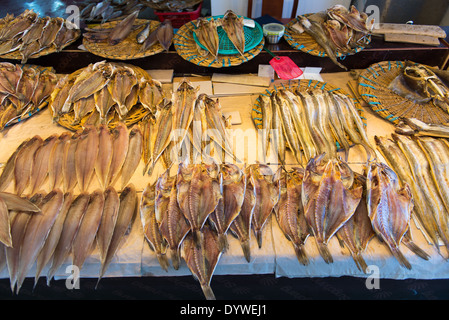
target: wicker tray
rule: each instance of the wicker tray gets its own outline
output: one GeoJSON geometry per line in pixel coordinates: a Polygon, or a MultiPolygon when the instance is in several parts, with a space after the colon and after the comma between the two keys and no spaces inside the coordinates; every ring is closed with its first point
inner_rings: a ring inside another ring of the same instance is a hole
{"type": "MultiPolygon", "coordinates": [[[[88,51],[98,56],[111,59],[122,60],[127,60],[141,58],[157,54],[165,50],[163,48],[158,42],[145,51],[140,52],[142,45],[137,42],[136,37],[138,33],[143,29],[140,26],[139,28],[131,32],[129,36],[115,46],[108,45],[110,44],[106,42],[92,42],[83,37],[83,45],[88,51]]],[[[134,23],[136,25],[144,25],[149,22],[151,23],[151,30],[156,29],[160,22],[152,20],[140,19],[136,19],[134,23]]],[[[93,26],[92,29],[101,28],[111,28],[117,25],[121,21],[111,21],[100,25],[93,26]]]]}
{"type": "MultiPolygon", "coordinates": [[[[327,57],[327,54],[323,48],[316,42],[314,38],[305,32],[298,34],[290,30],[291,26],[299,20],[296,18],[287,23],[285,27],[284,39],[295,49],[308,53],[315,56],[323,57],[327,57]]],[[[371,40],[371,36],[368,36],[362,45],[355,48],[355,52],[350,54],[346,53],[336,52],[336,56],[341,59],[344,59],[347,55],[352,55],[359,52],[365,48],[369,44],[371,40]]],[[[306,17],[311,14],[305,14],[304,16],[306,17]]]]}
{"type": "Polygon", "coordinates": [[[449,114],[430,102],[422,104],[418,104],[399,95],[390,90],[388,87],[392,80],[398,76],[405,66],[403,61],[384,61],[372,65],[360,73],[358,83],[358,91],[360,95],[367,103],[370,108],[377,114],[384,119],[394,124],[398,123],[402,117],[415,118],[427,123],[441,124],[449,122],[449,114]]]}
{"type": "MultiPolygon", "coordinates": [[[[109,129],[113,129],[119,122],[124,122],[128,127],[136,123],[143,119],[150,111],[146,109],[138,102],[128,113],[124,120],[120,120],[116,112],[114,112],[114,116],[108,123],[109,129]]],[[[91,118],[88,116],[81,120],[80,124],[74,125],[74,111],[64,114],[60,116],[57,123],[62,126],[70,130],[75,131],[82,129],[86,123],[97,124],[98,119],[95,115],[99,116],[98,112],[95,110],[91,116],[91,118]]],[[[118,62],[115,64],[122,65],[126,65],[132,67],[135,71],[139,73],[139,78],[143,77],[147,79],[151,79],[148,73],[139,67],[129,65],[122,63],[118,62]]],[[[69,78],[73,78],[79,75],[84,69],[84,67],[70,74],[69,78]]],[[[51,113],[53,117],[53,112],[52,108],[49,108],[51,113]]]]}
{"type": "Polygon", "coordinates": [[[195,20],[183,25],[176,33],[173,40],[174,46],[177,52],[182,58],[199,66],[219,68],[226,67],[237,66],[250,60],[260,53],[263,48],[264,42],[263,36],[260,43],[252,49],[244,53],[243,56],[239,54],[223,55],[219,54],[217,60],[204,50],[199,47],[194,38],[193,33],[196,26],[196,20],[195,20]]]}

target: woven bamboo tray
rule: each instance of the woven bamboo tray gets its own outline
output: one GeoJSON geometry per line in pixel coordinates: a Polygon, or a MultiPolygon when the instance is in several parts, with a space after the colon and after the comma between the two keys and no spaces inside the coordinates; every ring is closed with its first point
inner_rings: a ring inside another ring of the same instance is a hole
{"type": "Polygon", "coordinates": [[[389,84],[402,72],[405,66],[403,61],[383,61],[372,65],[360,73],[358,83],[358,91],[360,95],[367,103],[370,108],[377,114],[384,119],[394,124],[398,124],[401,118],[415,118],[426,123],[441,124],[449,122],[449,114],[433,104],[431,101],[422,104],[418,104],[397,94],[388,88],[389,84]]]}
{"type": "MultiPolygon", "coordinates": [[[[324,57],[328,56],[323,47],[318,44],[313,37],[305,32],[298,34],[289,29],[292,25],[298,21],[298,18],[295,18],[288,23],[285,27],[284,39],[295,49],[308,53],[315,56],[324,57]]],[[[369,35],[361,45],[356,48],[354,53],[347,54],[349,53],[336,52],[336,57],[343,60],[346,56],[355,54],[359,52],[365,48],[369,44],[372,38],[369,35]]],[[[311,14],[305,14],[304,16],[306,17],[311,14]]]]}
{"type": "MultiPolygon", "coordinates": [[[[131,32],[129,36],[119,43],[113,46],[106,42],[92,42],[83,37],[83,45],[88,51],[98,56],[111,59],[122,60],[127,60],[141,58],[157,54],[165,50],[163,48],[158,42],[145,51],[140,52],[142,45],[137,42],[136,37],[138,33],[143,29],[141,27],[131,32]]],[[[151,26],[150,32],[154,30],[159,26],[160,22],[152,20],[140,19],[136,19],[134,23],[136,25],[144,25],[150,22],[151,26]]],[[[111,28],[116,26],[121,21],[115,20],[100,25],[92,26],[92,29],[103,28],[111,28]]]]}
{"type": "Polygon", "coordinates": [[[225,55],[221,55],[220,53],[216,59],[198,46],[193,36],[193,32],[196,27],[196,20],[195,20],[183,25],[176,33],[173,40],[174,46],[179,55],[186,60],[199,66],[217,68],[237,66],[250,60],[260,53],[262,51],[264,43],[264,39],[262,36],[262,41],[252,49],[244,53],[243,57],[241,54],[225,55]]]}
{"type": "MultiPolygon", "coordinates": [[[[115,110],[113,112],[108,119],[108,128],[111,129],[115,128],[119,122],[124,122],[128,127],[142,120],[150,111],[144,107],[138,102],[128,113],[125,119],[120,120],[115,110]]],[[[74,111],[61,115],[56,123],[70,130],[75,131],[82,129],[86,124],[90,124],[97,125],[99,118],[99,114],[95,109],[91,114],[83,118],[79,124],[75,125],[73,124],[74,120],[74,111]]],[[[134,66],[118,62],[114,64],[121,65],[126,65],[132,68],[139,74],[138,78],[152,79],[151,78],[148,73],[139,67],[134,66]]],[[[74,72],[69,76],[69,80],[75,78],[85,69],[83,68],[74,72]]],[[[51,113],[53,117],[53,112],[52,108],[49,108],[51,113]]]]}

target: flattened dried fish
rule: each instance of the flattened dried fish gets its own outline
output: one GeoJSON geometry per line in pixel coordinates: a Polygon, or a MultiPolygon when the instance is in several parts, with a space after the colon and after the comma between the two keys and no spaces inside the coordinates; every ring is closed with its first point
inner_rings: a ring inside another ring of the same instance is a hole
{"type": "Polygon", "coordinates": [[[134,125],[131,129],[129,133],[129,140],[127,153],[124,162],[122,166],[121,175],[121,183],[123,189],[132,177],[141,160],[142,148],[143,139],[142,141],[142,133],[138,125],[134,125]]]}
{"type": "Polygon", "coordinates": [[[34,154],[33,161],[32,169],[30,179],[30,194],[34,194],[42,186],[44,182],[47,177],[49,170],[49,164],[51,153],[56,142],[58,138],[58,134],[53,134],[44,140],[40,146],[34,154]]]}
{"type": "Polygon", "coordinates": [[[39,136],[33,136],[26,144],[18,153],[16,157],[14,169],[15,188],[14,190],[17,195],[21,195],[24,191],[27,186],[29,185],[32,167],[33,162],[34,154],[43,142],[43,139],[39,136]]]}
{"type": "Polygon", "coordinates": [[[82,133],[79,131],[73,134],[71,138],[65,142],[63,166],[62,165],[63,175],[63,184],[65,192],[72,192],[77,183],[76,167],[75,160],[75,153],[77,148],[78,136],[82,133]]]}
{"type": "Polygon", "coordinates": [[[197,21],[195,33],[200,43],[205,46],[209,53],[215,58],[217,58],[219,46],[219,40],[216,23],[213,18],[209,19],[203,17],[199,17],[197,21]]]}
{"type": "Polygon", "coordinates": [[[108,174],[107,185],[111,185],[115,180],[121,169],[125,160],[128,151],[129,141],[129,134],[128,129],[123,122],[119,122],[117,126],[113,129],[112,133],[113,139],[113,145],[112,149],[113,151],[112,158],[108,174]]]}
{"type": "Polygon", "coordinates": [[[131,32],[133,27],[133,24],[137,17],[139,13],[139,10],[136,10],[136,11],[127,16],[127,17],[118,23],[110,33],[108,37],[108,41],[110,45],[115,45],[119,43],[125,39],[131,32]]]}
{"type": "Polygon", "coordinates": [[[77,181],[81,191],[87,191],[89,185],[91,181],[94,174],[95,164],[97,159],[99,146],[99,140],[98,131],[95,126],[91,126],[83,129],[83,131],[80,136],[79,135],[75,155],[75,166],[77,181]]]}
{"type": "Polygon", "coordinates": [[[172,24],[170,19],[165,19],[158,28],[156,32],[156,37],[157,39],[164,49],[167,53],[171,45],[174,34],[172,33],[174,32],[172,24]]]}
{"type": "Polygon", "coordinates": [[[155,166],[157,161],[163,152],[167,147],[170,143],[172,135],[173,118],[172,107],[172,102],[170,101],[160,108],[156,116],[156,125],[154,129],[154,133],[151,137],[150,148],[152,153],[150,162],[151,162],[148,174],[151,174],[155,166]]]}
{"type": "Polygon", "coordinates": [[[125,67],[118,69],[114,74],[108,86],[112,99],[116,102],[118,108],[119,118],[123,119],[129,111],[126,104],[126,99],[131,93],[132,88],[137,84],[137,78],[134,70],[130,68],[125,66],[125,67]]]}
{"type": "Polygon", "coordinates": [[[112,159],[113,151],[113,138],[106,124],[101,124],[98,128],[99,141],[98,154],[95,165],[95,172],[100,183],[103,188],[107,188],[107,180],[108,174],[112,159]]]}
{"type": "Polygon", "coordinates": [[[112,98],[112,96],[108,88],[108,86],[104,86],[103,88],[99,90],[94,93],[95,106],[99,114],[100,118],[100,123],[105,124],[107,120],[107,116],[109,112],[110,109],[114,106],[115,102],[112,98]]]}
{"type": "Polygon", "coordinates": [[[155,135],[154,129],[155,123],[155,119],[151,116],[153,115],[149,115],[144,117],[144,119],[140,122],[142,134],[142,160],[144,164],[143,175],[146,173],[150,164],[152,152],[151,145],[151,140],[154,133],[155,135]]]}
{"type": "Polygon", "coordinates": [[[12,245],[11,229],[10,222],[9,211],[7,206],[4,200],[0,198],[0,241],[3,245],[7,247],[11,247],[12,245]]]}
{"type": "Polygon", "coordinates": [[[0,176],[0,191],[3,191],[8,188],[9,185],[12,180],[14,180],[14,170],[15,162],[17,155],[21,149],[25,147],[28,142],[29,139],[27,139],[21,143],[15,150],[11,156],[8,159],[4,167],[0,176]]]}
{"type": "Polygon", "coordinates": [[[244,55],[245,47],[245,38],[243,26],[243,17],[239,17],[231,10],[227,10],[223,18],[222,17],[221,25],[223,29],[226,33],[229,39],[234,45],[235,47],[242,56],[244,55]]]}

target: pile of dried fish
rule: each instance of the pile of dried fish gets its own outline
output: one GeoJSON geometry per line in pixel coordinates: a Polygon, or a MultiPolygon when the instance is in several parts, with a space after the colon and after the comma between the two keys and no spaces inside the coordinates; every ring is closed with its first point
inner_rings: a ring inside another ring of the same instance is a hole
{"type": "Polygon", "coordinates": [[[88,22],[95,21],[101,21],[102,24],[108,21],[115,20],[123,16],[127,16],[133,12],[141,10],[143,6],[138,0],[129,1],[119,0],[88,0],[81,4],[80,19],[88,22]]]}
{"type": "Polygon", "coordinates": [[[429,243],[433,244],[439,253],[440,241],[449,251],[449,218],[448,214],[449,210],[448,184],[449,178],[449,146],[447,140],[442,138],[422,137],[409,137],[402,135],[392,134],[392,139],[376,136],[375,139],[378,148],[390,166],[396,168],[398,177],[403,185],[408,185],[413,198],[414,206],[412,216],[416,224],[421,230],[429,243]]]}
{"type": "Polygon", "coordinates": [[[261,94],[258,99],[261,112],[262,125],[259,131],[262,143],[263,156],[265,160],[270,150],[276,152],[279,163],[285,164],[285,153],[286,147],[290,150],[299,164],[306,163],[312,158],[325,153],[327,158],[336,158],[340,148],[344,151],[346,161],[350,147],[354,144],[365,147],[368,160],[376,155],[368,139],[364,126],[352,100],[347,96],[337,91],[332,92],[317,88],[303,90],[299,88],[295,90],[285,89],[277,89],[272,91],[271,95],[261,94]]]}
{"type": "Polygon", "coordinates": [[[51,96],[51,101],[50,105],[54,122],[58,122],[61,117],[73,117],[72,125],[96,124],[97,123],[106,124],[112,121],[125,120],[133,114],[132,109],[138,109],[142,107],[149,112],[153,112],[164,97],[161,84],[157,81],[152,79],[145,71],[140,68],[127,64],[115,63],[102,61],[90,65],[74,73],[61,78],[57,84],[51,96]]]}
{"type": "Polygon", "coordinates": [[[141,3],[151,8],[159,11],[174,12],[188,11],[192,11],[195,6],[204,0],[140,0],[141,3]]]}
{"type": "Polygon", "coordinates": [[[56,75],[52,69],[29,65],[16,65],[2,61],[0,64],[0,130],[13,123],[23,120],[35,112],[45,107],[48,99],[53,91],[58,79],[56,75]]]}
{"type": "Polygon", "coordinates": [[[105,189],[118,183],[123,187],[127,185],[141,160],[142,144],[143,139],[140,127],[136,125],[129,129],[123,123],[119,123],[114,129],[110,130],[103,124],[99,127],[89,126],[73,134],[66,132],[59,135],[55,134],[43,139],[37,135],[23,142],[8,159],[0,176],[0,191],[6,190],[13,181],[14,194],[21,195],[25,194],[32,195],[41,190],[52,190],[57,188],[67,192],[73,192],[76,186],[82,192],[87,192],[92,184],[95,175],[101,188],[105,189]]]}
{"type": "Polygon", "coordinates": [[[0,55],[9,54],[19,52],[23,65],[27,60],[45,49],[50,49],[58,52],[78,38],[82,34],[77,28],[77,26],[61,18],[39,17],[37,13],[32,10],[25,10],[23,13],[16,17],[10,14],[0,20],[0,55]]]}
{"type": "Polygon", "coordinates": [[[141,197],[140,208],[141,219],[146,240],[156,255],[162,268],[167,271],[171,262],[174,269],[179,268],[182,255],[192,273],[199,281],[207,299],[215,299],[209,284],[213,271],[218,262],[220,255],[228,249],[227,234],[229,230],[241,243],[245,258],[250,262],[250,240],[252,231],[256,236],[259,246],[261,246],[263,229],[277,201],[278,193],[273,181],[273,173],[268,166],[260,164],[251,165],[243,170],[234,164],[192,164],[180,163],[177,174],[171,177],[168,169],[153,183],[148,184],[141,197]]]}
{"type": "Polygon", "coordinates": [[[337,65],[346,70],[347,68],[337,61],[337,54],[351,54],[355,53],[357,49],[367,43],[367,38],[370,34],[374,24],[374,19],[368,21],[368,17],[364,12],[360,12],[352,5],[349,10],[345,7],[341,5],[336,5],[323,11],[308,15],[297,16],[297,22],[292,25],[290,29],[292,32],[300,34],[305,32],[311,36],[324,50],[332,61],[337,65]]]}
{"type": "Polygon", "coordinates": [[[214,100],[205,94],[197,95],[198,88],[194,88],[188,79],[183,79],[174,93],[173,100],[167,101],[156,109],[154,123],[152,127],[153,119],[147,119],[147,129],[143,129],[144,135],[144,142],[143,160],[145,164],[145,169],[151,174],[158,160],[162,157],[165,168],[171,167],[175,163],[179,163],[189,157],[193,162],[208,161],[214,157],[218,163],[224,162],[221,156],[223,152],[235,159],[234,154],[227,129],[228,125],[221,112],[218,100],[214,100]],[[214,152],[213,146],[218,147],[219,152],[214,152]]]}
{"type": "Polygon", "coordinates": [[[424,136],[444,138],[449,138],[449,126],[442,124],[426,123],[415,118],[404,118],[396,125],[395,132],[399,134],[405,135],[416,136],[424,136]]]}
{"type": "Polygon", "coordinates": [[[418,104],[423,104],[429,102],[447,112],[449,112],[449,73],[444,70],[433,69],[423,65],[406,61],[405,66],[398,76],[392,80],[388,87],[390,89],[395,93],[418,104]]]}
{"type": "Polygon", "coordinates": [[[245,49],[245,38],[243,24],[244,17],[238,17],[232,10],[228,10],[222,18],[214,19],[212,16],[210,19],[201,17],[197,19],[196,28],[194,31],[200,44],[206,48],[208,53],[217,58],[220,41],[217,28],[221,26],[227,36],[239,53],[243,56],[245,49]]]}
{"type": "Polygon", "coordinates": [[[155,44],[158,43],[162,46],[165,51],[168,51],[172,43],[173,38],[174,34],[174,30],[170,20],[165,20],[159,24],[154,30],[151,30],[151,22],[147,23],[144,27],[138,34],[136,38],[137,42],[142,45],[140,51],[146,51],[155,44]]]}
{"type": "Polygon", "coordinates": [[[2,196],[6,193],[0,193],[0,199],[8,205],[11,201],[14,207],[10,207],[11,235],[11,245],[2,246],[10,278],[11,290],[18,293],[25,279],[28,275],[33,265],[36,265],[35,285],[45,270],[48,286],[52,279],[62,265],[68,259],[81,270],[86,259],[94,249],[99,251],[101,266],[99,273],[99,280],[103,277],[120,246],[137,212],[138,200],[135,188],[131,183],[118,193],[113,187],[88,193],[83,192],[76,196],[70,192],[64,193],[59,189],[53,190],[47,194],[40,192],[33,195],[28,200],[19,198],[27,207],[23,205],[14,198],[2,196]],[[32,205],[32,210],[27,208],[32,205]]]}

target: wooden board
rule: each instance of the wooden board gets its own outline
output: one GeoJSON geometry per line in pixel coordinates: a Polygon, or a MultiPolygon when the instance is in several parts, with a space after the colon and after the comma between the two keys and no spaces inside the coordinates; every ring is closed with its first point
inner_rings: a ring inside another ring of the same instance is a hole
{"type": "Polygon", "coordinates": [[[423,25],[403,24],[383,23],[379,23],[372,31],[373,34],[402,34],[400,35],[407,34],[413,34],[420,35],[431,36],[439,38],[446,38],[446,33],[441,27],[433,25],[423,25]]]}
{"type": "Polygon", "coordinates": [[[214,73],[212,76],[212,82],[216,82],[229,83],[247,85],[252,86],[256,86],[269,87],[272,80],[268,77],[261,77],[254,75],[243,74],[239,75],[228,74],[214,73]]]}
{"type": "Polygon", "coordinates": [[[431,36],[420,35],[414,34],[402,34],[390,33],[384,35],[384,40],[387,42],[393,42],[412,43],[437,46],[440,44],[439,38],[431,36]]]}

